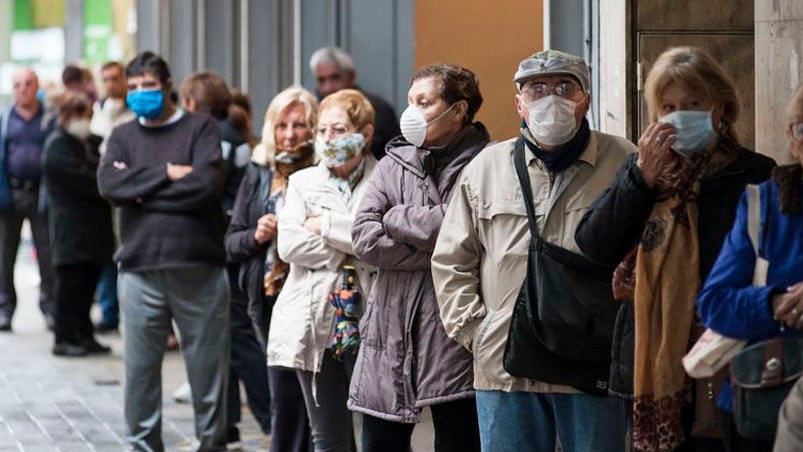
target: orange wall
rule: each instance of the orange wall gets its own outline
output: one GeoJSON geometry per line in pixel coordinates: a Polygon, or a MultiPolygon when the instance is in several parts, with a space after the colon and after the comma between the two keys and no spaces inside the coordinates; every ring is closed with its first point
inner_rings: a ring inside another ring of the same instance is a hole
{"type": "Polygon", "coordinates": [[[492,2],[485,0],[417,0],[415,6],[415,29],[414,60],[416,68],[432,63],[454,63],[467,67],[477,73],[484,102],[477,116],[488,128],[493,140],[502,140],[517,134],[519,121],[514,104],[515,86],[513,82],[513,75],[520,61],[543,47],[543,15],[542,0],[507,0],[503,2],[492,2]]]}

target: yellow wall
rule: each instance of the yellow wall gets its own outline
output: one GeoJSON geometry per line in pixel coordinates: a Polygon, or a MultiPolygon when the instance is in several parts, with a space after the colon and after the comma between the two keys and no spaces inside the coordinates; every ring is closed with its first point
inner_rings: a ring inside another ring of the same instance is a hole
{"type": "Polygon", "coordinates": [[[415,7],[415,68],[434,63],[452,63],[464,66],[477,73],[484,102],[477,116],[488,128],[493,140],[502,140],[517,134],[519,121],[514,104],[515,86],[513,82],[513,75],[520,61],[543,47],[543,15],[542,0],[507,0],[503,2],[492,2],[485,0],[417,0],[415,7]]]}

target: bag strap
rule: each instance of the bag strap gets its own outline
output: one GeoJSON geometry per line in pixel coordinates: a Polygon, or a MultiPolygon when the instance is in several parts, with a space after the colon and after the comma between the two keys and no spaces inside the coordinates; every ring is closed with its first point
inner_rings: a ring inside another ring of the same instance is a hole
{"type": "Polygon", "coordinates": [[[525,148],[523,140],[519,138],[514,149],[514,164],[516,172],[522,191],[522,196],[524,201],[528,219],[528,224],[530,229],[532,240],[540,238],[533,205],[534,202],[530,180],[525,161],[525,148]]]}
{"type": "Polygon", "coordinates": [[[759,287],[766,286],[767,275],[768,271],[768,261],[761,256],[760,243],[761,215],[761,203],[759,186],[750,184],[746,187],[748,196],[747,201],[747,223],[748,235],[756,256],[753,279],[753,285],[759,287]]]}

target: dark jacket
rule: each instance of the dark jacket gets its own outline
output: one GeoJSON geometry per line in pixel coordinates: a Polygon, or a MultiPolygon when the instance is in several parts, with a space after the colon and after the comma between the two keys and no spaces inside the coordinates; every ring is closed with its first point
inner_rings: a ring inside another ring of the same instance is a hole
{"type": "Polygon", "coordinates": [[[353,224],[352,234],[355,256],[378,268],[377,279],[360,326],[363,341],[354,370],[348,404],[350,409],[395,422],[413,423],[418,421],[421,407],[473,396],[473,379],[472,356],[463,346],[447,337],[441,319],[431,275],[430,260],[452,189],[463,167],[487,145],[489,137],[483,124],[475,123],[463,129],[445,149],[432,152],[432,156],[401,139],[393,140],[387,148],[387,155],[379,164],[353,224]],[[430,168],[437,166],[438,170],[433,173],[430,168]],[[437,154],[439,163],[432,161],[437,154]]]}
{"type": "Polygon", "coordinates": [[[218,124],[220,128],[224,178],[224,185],[221,200],[221,204],[228,221],[236,198],[240,184],[245,174],[248,163],[250,159],[250,146],[242,136],[232,126],[227,120],[218,120],[218,124]]]}
{"type": "MultiPolygon", "coordinates": [[[[636,164],[638,156],[634,153],[620,171],[611,186],[598,197],[577,227],[575,237],[577,244],[587,257],[602,264],[617,265],[638,242],[656,200],[657,192],[647,187],[640,170],[636,164]]],[[[702,180],[698,202],[698,229],[701,285],[705,280],[718,256],[723,241],[733,224],[739,200],[747,184],[759,183],[768,179],[775,163],[772,159],[741,147],[736,159],[719,173],[702,180]]],[[[633,344],[633,327],[632,304],[625,303],[617,320],[613,349],[614,353],[611,376],[611,392],[632,395],[633,344]]]]}
{"type": "Polygon", "coordinates": [[[52,251],[52,259],[54,266],[81,263],[94,263],[103,264],[111,262],[114,245],[110,206],[98,193],[96,174],[98,163],[100,157],[98,149],[102,139],[94,135],[89,136],[88,146],[75,137],[66,133],[62,128],[58,128],[49,137],[43,149],[43,174],[49,197],[49,229],[52,251]]]}
{"type": "Polygon", "coordinates": [[[264,166],[252,162],[247,165],[245,175],[240,185],[234,205],[230,222],[225,235],[225,246],[228,262],[241,264],[238,281],[236,282],[248,298],[248,314],[256,328],[259,338],[264,350],[266,343],[266,335],[270,317],[270,309],[264,293],[263,280],[265,269],[266,254],[271,242],[267,242],[260,245],[255,241],[254,236],[256,229],[257,220],[266,213],[263,202],[260,198],[260,190],[261,172],[272,172],[264,166]]]}

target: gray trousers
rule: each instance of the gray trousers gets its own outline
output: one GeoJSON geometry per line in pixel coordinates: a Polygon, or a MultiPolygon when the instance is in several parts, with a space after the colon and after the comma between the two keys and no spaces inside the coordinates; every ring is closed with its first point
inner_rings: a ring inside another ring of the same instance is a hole
{"type": "Polygon", "coordinates": [[[352,416],[346,405],[350,381],[356,357],[352,356],[346,357],[343,362],[335,360],[329,350],[325,350],[320,372],[316,374],[308,371],[296,370],[303,394],[312,433],[315,452],[349,452],[353,450],[352,416]],[[313,396],[313,384],[317,389],[313,396]]]}
{"type": "Polygon", "coordinates": [[[14,270],[23,222],[27,217],[30,223],[34,244],[36,248],[41,282],[39,298],[40,309],[47,315],[53,315],[55,301],[53,296],[54,280],[54,273],[51,263],[51,249],[48,232],[48,219],[47,214],[38,212],[39,191],[11,189],[11,195],[12,208],[0,215],[0,281],[0,313],[5,314],[9,319],[13,315],[17,300],[14,284],[14,270]]]}
{"type": "Polygon", "coordinates": [[[199,451],[225,450],[225,406],[230,348],[228,289],[224,267],[200,265],[185,268],[139,272],[120,272],[118,279],[118,294],[122,310],[125,368],[125,415],[130,446],[136,451],[164,451],[161,435],[161,411],[162,401],[161,368],[172,317],[178,328],[192,396],[196,435],[200,443],[199,451]]]}

